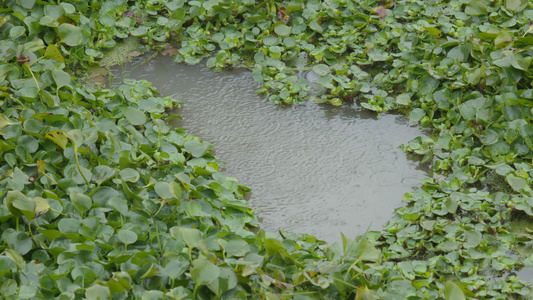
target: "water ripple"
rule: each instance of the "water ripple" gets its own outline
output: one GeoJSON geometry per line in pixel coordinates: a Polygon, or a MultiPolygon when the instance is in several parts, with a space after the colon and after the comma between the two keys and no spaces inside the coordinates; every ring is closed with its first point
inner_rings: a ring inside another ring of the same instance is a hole
{"type": "MultiPolygon", "coordinates": [[[[166,57],[158,57],[134,69],[129,76],[150,81],[164,95],[170,94],[184,102],[183,108],[176,112],[184,118],[177,125],[217,146],[216,155],[222,161],[225,172],[254,190],[250,200],[262,221],[263,229],[276,232],[278,228],[295,232],[310,233],[328,241],[340,241],[340,231],[351,237],[364,233],[368,229],[379,229],[392,215],[393,210],[402,204],[402,195],[419,184],[419,180],[428,175],[396,147],[423,133],[419,129],[408,126],[403,116],[385,115],[378,120],[374,114],[362,110],[355,105],[344,107],[334,107],[309,103],[288,107],[277,106],[257,96],[254,92],[260,86],[251,79],[250,73],[240,70],[215,73],[203,67],[174,64],[166,57]]],[[[309,72],[308,77],[315,75],[309,72]]]]}

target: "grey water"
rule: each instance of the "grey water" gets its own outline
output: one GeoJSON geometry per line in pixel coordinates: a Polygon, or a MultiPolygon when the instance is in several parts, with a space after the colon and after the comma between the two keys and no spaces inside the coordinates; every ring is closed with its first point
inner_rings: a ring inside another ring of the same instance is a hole
{"type": "Polygon", "coordinates": [[[410,126],[405,116],[387,114],[379,118],[372,112],[364,111],[356,104],[339,107],[308,102],[303,104],[284,107],[272,103],[254,93],[261,86],[253,80],[250,72],[238,69],[221,72],[213,72],[202,65],[194,66],[174,63],[170,57],[158,56],[148,61],[138,58],[125,68],[129,73],[126,77],[149,80],[163,95],[170,95],[184,102],[183,107],[173,112],[182,116],[183,120],[172,125],[186,128],[188,132],[215,145],[217,158],[224,163],[223,170],[227,175],[237,178],[239,183],[252,189],[250,200],[265,230],[275,233],[279,229],[300,233],[307,233],[329,242],[341,241],[340,231],[351,238],[364,234],[366,230],[379,230],[392,217],[394,209],[401,206],[403,194],[419,184],[420,179],[428,176],[427,170],[397,148],[422,134],[419,128],[410,126]]]}

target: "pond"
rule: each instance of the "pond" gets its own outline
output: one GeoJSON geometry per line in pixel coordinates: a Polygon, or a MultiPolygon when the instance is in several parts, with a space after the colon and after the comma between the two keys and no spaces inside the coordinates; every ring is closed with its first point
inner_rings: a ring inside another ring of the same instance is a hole
{"type": "Polygon", "coordinates": [[[394,209],[402,205],[402,195],[419,184],[419,180],[427,176],[427,170],[396,147],[422,134],[419,128],[409,125],[406,116],[388,114],[378,118],[375,113],[363,110],[356,104],[339,107],[308,102],[300,105],[280,107],[253,93],[259,86],[248,71],[237,69],[221,72],[213,72],[202,65],[194,66],[174,63],[170,57],[158,56],[146,62],[144,58],[138,58],[124,68],[130,78],[149,80],[164,95],[171,95],[185,104],[175,112],[184,118],[173,124],[215,145],[217,158],[224,162],[223,171],[228,175],[239,179],[239,183],[250,187],[253,191],[250,200],[265,230],[275,232],[279,229],[301,233],[308,233],[329,242],[341,241],[340,231],[352,238],[369,230],[378,230],[392,217],[394,209]]]}

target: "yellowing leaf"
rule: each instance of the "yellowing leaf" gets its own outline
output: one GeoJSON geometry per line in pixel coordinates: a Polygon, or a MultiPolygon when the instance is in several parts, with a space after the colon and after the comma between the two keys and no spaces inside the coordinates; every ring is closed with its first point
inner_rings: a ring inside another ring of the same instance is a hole
{"type": "Polygon", "coordinates": [[[53,44],[48,46],[45,52],[44,57],[48,59],[53,59],[64,63],[65,62],[63,57],[58,49],[59,48],[55,45],[53,44]]]}
{"type": "Polygon", "coordinates": [[[35,204],[35,209],[34,211],[36,215],[40,215],[47,212],[51,207],[46,199],[40,197],[36,197],[34,198],[35,204]]]}
{"type": "Polygon", "coordinates": [[[68,139],[66,135],[64,130],[56,130],[48,132],[45,136],[45,138],[47,138],[51,140],[63,149],[65,149],[67,145],[68,141],[68,139]]]}
{"type": "Polygon", "coordinates": [[[4,115],[0,113],[0,130],[4,128],[9,125],[10,125],[14,124],[10,122],[9,121],[4,115]]]}
{"type": "Polygon", "coordinates": [[[37,162],[37,172],[40,173],[44,173],[44,170],[47,164],[45,161],[41,160],[38,159],[37,162]]]}

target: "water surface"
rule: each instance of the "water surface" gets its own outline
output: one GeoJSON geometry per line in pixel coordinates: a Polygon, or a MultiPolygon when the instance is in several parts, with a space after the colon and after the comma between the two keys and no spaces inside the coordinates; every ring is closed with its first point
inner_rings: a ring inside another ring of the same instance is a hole
{"type": "Polygon", "coordinates": [[[192,66],[172,62],[171,58],[160,56],[143,63],[141,58],[128,67],[138,66],[129,73],[128,77],[148,80],[164,95],[170,95],[185,102],[183,107],[175,112],[184,118],[175,126],[186,127],[187,131],[215,145],[217,158],[226,163],[223,167],[226,174],[239,179],[239,183],[251,187],[253,191],[250,200],[266,230],[275,232],[279,229],[311,234],[330,242],[340,241],[340,231],[350,237],[362,234],[367,230],[380,230],[383,224],[391,218],[394,209],[402,205],[402,195],[412,189],[427,173],[396,147],[422,134],[418,128],[409,126],[404,116],[386,115],[378,119],[374,113],[362,110],[356,104],[337,108],[310,102],[288,107],[280,107],[253,93],[260,85],[252,80],[250,72],[242,70],[233,70],[216,73],[200,65],[192,66]]]}

